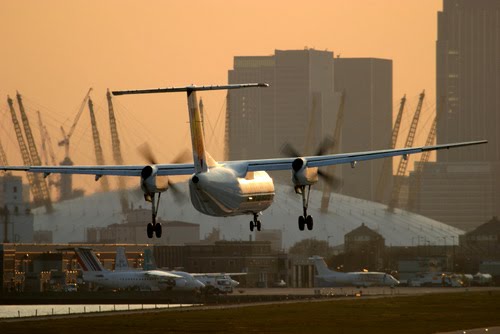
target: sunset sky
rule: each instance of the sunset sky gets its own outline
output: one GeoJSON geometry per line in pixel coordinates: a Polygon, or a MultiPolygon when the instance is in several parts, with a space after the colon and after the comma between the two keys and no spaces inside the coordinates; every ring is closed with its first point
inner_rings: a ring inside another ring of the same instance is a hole
{"type": "MultiPolygon", "coordinates": [[[[40,110],[55,144],[61,138],[59,126],[70,127],[88,87],[94,88],[92,96],[96,105],[102,140],[106,153],[110,145],[105,96],[106,89],[135,89],[194,84],[227,84],[227,71],[232,68],[234,56],[271,55],[276,50],[312,48],[331,51],[344,57],[373,57],[393,59],[394,108],[404,93],[416,104],[416,96],[426,88],[428,109],[434,105],[435,87],[435,50],[437,13],[442,7],[442,0],[396,0],[262,1],[195,1],[4,1],[0,2],[0,94],[1,140],[11,164],[22,164],[7,108],[6,95],[14,97],[17,90],[25,97],[34,133],[39,136],[35,110],[40,110]]],[[[141,163],[135,149],[144,141],[149,141],[158,152],[159,161],[166,162],[187,145],[189,137],[185,97],[182,93],[158,96],[127,96],[115,98],[126,163],[141,163]]],[[[208,145],[217,157],[221,158],[224,120],[224,93],[204,93],[203,97],[210,122],[208,145]]],[[[94,159],[88,111],[82,117],[73,137],[71,149],[76,164],[94,164],[94,159]]],[[[56,146],[58,157],[62,160],[63,150],[56,146]]],[[[113,163],[109,153],[107,163],[113,163]]]]}

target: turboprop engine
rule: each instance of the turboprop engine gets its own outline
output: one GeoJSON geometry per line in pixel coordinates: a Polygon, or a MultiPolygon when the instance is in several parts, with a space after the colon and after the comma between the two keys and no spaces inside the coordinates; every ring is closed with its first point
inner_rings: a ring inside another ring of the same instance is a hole
{"type": "Polygon", "coordinates": [[[307,160],[304,158],[296,158],[292,163],[292,180],[295,186],[296,187],[312,185],[318,182],[318,167],[307,167],[307,160]]]}
{"type": "Polygon", "coordinates": [[[146,201],[151,201],[152,194],[166,191],[168,187],[168,178],[163,176],[157,176],[158,169],[156,165],[147,165],[142,169],[141,174],[141,181],[140,185],[145,197],[146,201]]]}

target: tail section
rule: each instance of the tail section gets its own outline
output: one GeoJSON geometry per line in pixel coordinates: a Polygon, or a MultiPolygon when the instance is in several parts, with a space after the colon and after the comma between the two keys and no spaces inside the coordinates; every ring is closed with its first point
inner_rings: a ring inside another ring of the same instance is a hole
{"type": "Polygon", "coordinates": [[[143,269],[146,270],[153,270],[157,269],[157,267],[151,249],[145,249],[144,252],[144,262],[143,269]]]}
{"type": "Polygon", "coordinates": [[[121,95],[144,94],[179,92],[187,92],[188,106],[190,124],[192,145],[195,171],[195,173],[206,172],[213,162],[209,161],[207,163],[207,158],[211,160],[205,150],[205,145],[203,127],[201,114],[198,105],[196,91],[219,90],[237,89],[241,88],[260,87],[268,87],[269,85],[265,83],[250,83],[246,84],[237,84],[210,86],[197,86],[173,87],[141,90],[113,91],[113,95],[121,95]]]}
{"type": "Polygon", "coordinates": [[[78,263],[84,272],[99,272],[106,271],[102,264],[97,257],[95,253],[92,249],[88,248],[75,248],[74,250],[76,254],[78,263]]]}
{"type": "Polygon", "coordinates": [[[323,258],[319,256],[314,256],[308,259],[312,261],[313,261],[314,264],[317,272],[319,276],[323,276],[330,275],[335,272],[331,270],[327,267],[327,265],[323,258]]]}
{"type": "Polygon", "coordinates": [[[201,115],[198,105],[196,91],[188,88],[187,93],[189,115],[191,134],[193,157],[195,173],[206,172],[208,171],[207,159],[205,150],[205,146],[203,126],[201,115]]]}
{"type": "Polygon", "coordinates": [[[115,261],[115,271],[120,271],[127,270],[130,268],[129,267],[124,247],[117,247],[115,261]]]}

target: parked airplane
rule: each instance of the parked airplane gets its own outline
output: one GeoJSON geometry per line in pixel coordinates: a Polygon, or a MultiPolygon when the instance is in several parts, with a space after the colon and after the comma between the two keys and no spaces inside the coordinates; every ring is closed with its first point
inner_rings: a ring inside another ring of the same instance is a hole
{"type": "Polygon", "coordinates": [[[261,222],[257,217],[272,204],[275,193],[273,181],[267,172],[278,170],[291,170],[295,191],[302,196],[303,213],[298,219],[299,230],[313,229],[313,218],[307,213],[311,186],[317,182],[320,175],[325,175],[318,168],[332,165],[349,163],[353,168],[357,162],[399,156],[406,158],[411,154],[487,143],[485,140],[409,148],[325,155],[321,151],[318,155],[304,157],[300,156],[285,158],[216,162],[205,149],[205,145],[202,120],[198,106],[196,91],[236,89],[254,87],[269,87],[264,83],[252,83],[215,86],[193,86],[127,91],[114,91],[114,95],[186,92],[188,105],[193,156],[194,163],[157,164],[152,158],[149,165],[67,166],[0,166],[0,170],[22,171],[38,173],[42,173],[46,176],[52,173],[71,174],[86,174],[95,175],[96,180],[105,175],[130,176],[139,177],[145,200],[152,203],[152,222],[147,225],[147,236],[152,239],[154,233],[159,238],[162,233],[161,224],[155,223],[161,194],[168,189],[170,183],[161,184],[158,176],[181,175],[190,175],[189,188],[192,205],[200,212],[208,215],[225,217],[239,215],[253,215],[249,230],[261,230],[261,222]]]}
{"type": "MultiPolygon", "coordinates": [[[[151,265],[152,258],[151,249],[144,249],[144,262],[143,269],[146,271],[163,272],[177,276],[179,277],[174,280],[174,285],[168,288],[174,291],[189,291],[200,290],[205,287],[204,283],[197,279],[189,273],[181,271],[171,271],[157,270],[156,265],[151,265]]],[[[128,263],[124,247],[117,247],[117,251],[115,261],[115,271],[131,270],[128,263]]]]}
{"type": "Polygon", "coordinates": [[[394,287],[398,285],[399,281],[389,274],[381,272],[350,272],[344,273],[331,270],[327,267],[326,263],[322,257],[314,256],[309,259],[314,263],[317,273],[316,279],[317,278],[332,286],[354,286],[358,287],[381,286],[387,286],[394,287]]]}
{"type": "MultiPolygon", "coordinates": [[[[168,271],[177,275],[188,275],[193,278],[191,279],[201,283],[208,292],[221,293],[232,293],[234,288],[240,284],[229,276],[246,275],[246,273],[229,273],[231,274],[223,273],[189,273],[181,271],[174,270],[172,271],[168,271]]],[[[146,249],[144,252],[144,270],[160,270],[162,269],[158,269],[155,263],[153,255],[150,249],[146,249]]]]}
{"type": "Polygon", "coordinates": [[[77,247],[78,248],[62,249],[63,250],[71,250],[75,251],[78,263],[82,269],[84,281],[93,283],[106,288],[117,289],[136,289],[156,291],[169,289],[175,286],[178,279],[183,279],[178,275],[161,271],[153,270],[146,271],[132,270],[128,270],[110,271],[105,269],[97,257],[94,251],[89,248],[77,247]]]}

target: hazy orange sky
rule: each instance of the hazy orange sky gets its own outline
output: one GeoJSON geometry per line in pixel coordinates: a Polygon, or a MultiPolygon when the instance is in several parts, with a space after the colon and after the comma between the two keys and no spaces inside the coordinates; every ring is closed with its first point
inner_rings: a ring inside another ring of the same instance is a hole
{"type": "MultiPolygon", "coordinates": [[[[6,94],[14,95],[17,89],[25,97],[36,136],[38,129],[34,112],[39,108],[55,143],[60,139],[60,123],[68,129],[88,88],[93,87],[103,145],[108,153],[110,144],[105,99],[105,89],[134,89],[193,84],[227,84],[227,71],[232,68],[234,55],[272,55],[275,49],[302,49],[306,47],[331,51],[344,57],[373,57],[393,59],[394,103],[405,93],[416,103],[416,96],[424,87],[428,94],[427,104],[433,105],[435,93],[435,50],[437,13],[442,7],[442,0],[396,0],[262,1],[196,1],[52,1],[0,1],[0,93],[1,139],[11,164],[21,164],[6,102],[6,94]]],[[[126,162],[140,163],[135,147],[148,139],[159,152],[159,160],[168,162],[189,140],[185,97],[182,93],[158,96],[130,96],[115,98],[126,162]]],[[[219,159],[223,136],[224,93],[202,94],[210,122],[216,128],[208,143],[219,159]]],[[[76,164],[94,164],[88,112],[82,118],[74,135],[71,149],[76,164]]],[[[56,146],[57,154],[62,160],[63,150],[56,146]]]]}

